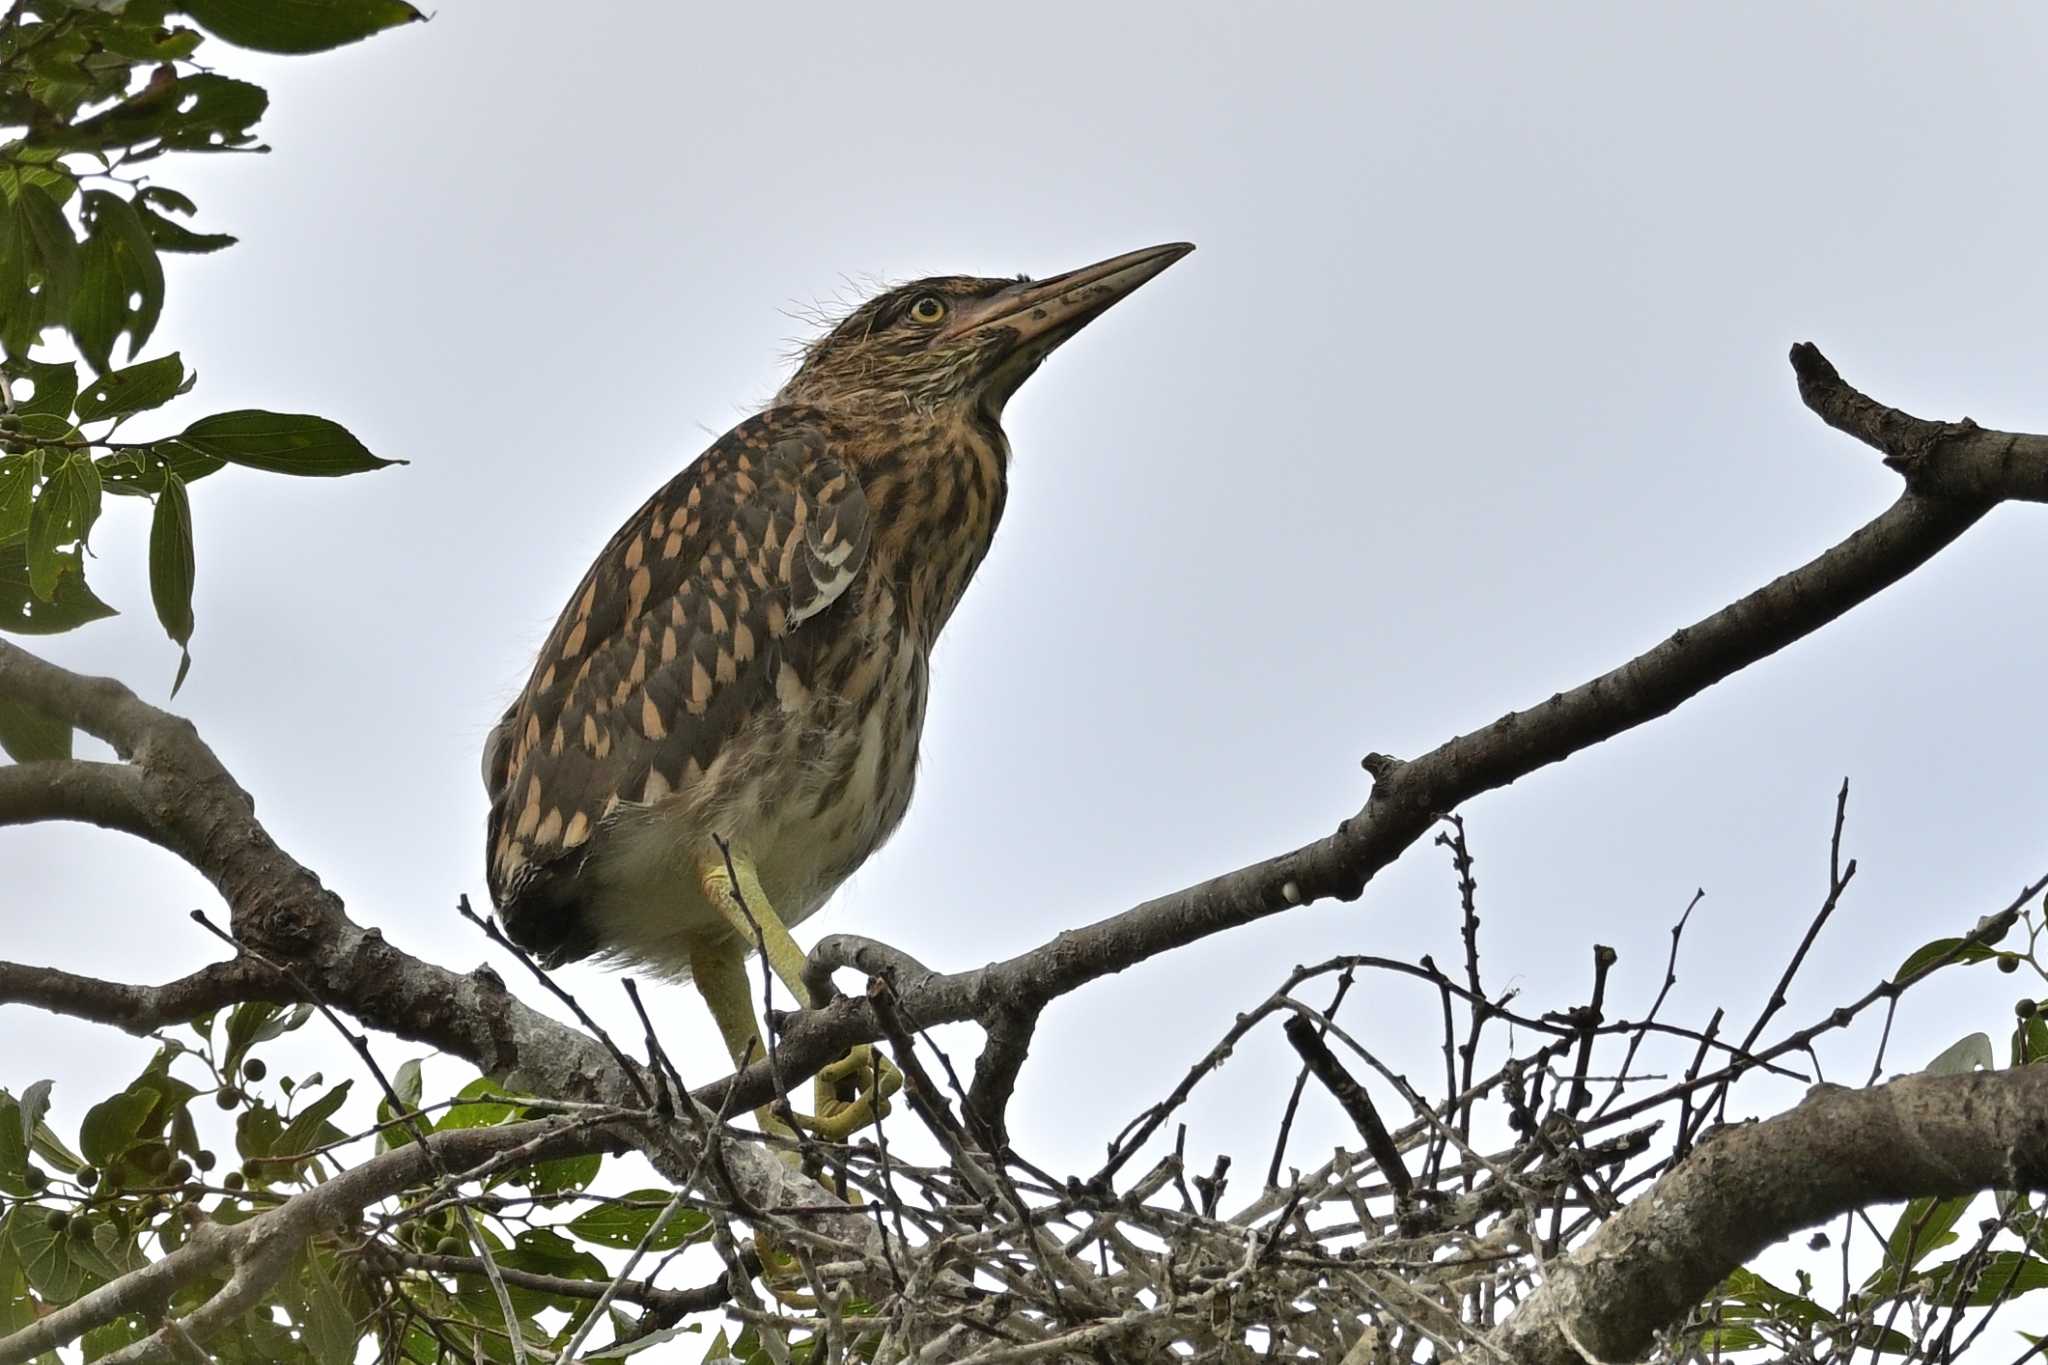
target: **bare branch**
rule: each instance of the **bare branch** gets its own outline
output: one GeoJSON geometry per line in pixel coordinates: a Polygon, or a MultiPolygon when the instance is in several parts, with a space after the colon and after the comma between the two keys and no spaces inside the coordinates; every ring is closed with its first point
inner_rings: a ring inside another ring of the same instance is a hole
{"type": "MultiPolygon", "coordinates": [[[[599,1300],[610,1290],[613,1299],[652,1309],[675,1318],[719,1307],[731,1298],[729,1276],[724,1274],[699,1288],[684,1290],[665,1289],[642,1281],[577,1279],[501,1266],[499,1274],[507,1285],[555,1296],[599,1300]]],[[[399,1248],[387,1248],[381,1253],[402,1266],[435,1275],[487,1277],[486,1265],[479,1257],[418,1253],[399,1248]]]]}
{"type": "Polygon", "coordinates": [[[284,1002],[296,997],[275,974],[246,959],[219,962],[157,987],[107,981],[47,967],[0,961],[0,1004],[23,1004],[111,1026],[141,1036],[166,1026],[186,1022],[224,1006],[250,1001],[284,1002]]]}
{"type": "Polygon", "coordinates": [[[1639,1359],[1659,1332],[1676,1323],[1723,1278],[1773,1242],[1856,1207],[1914,1198],[1958,1196],[1994,1189],[2048,1189],[2048,1069],[2024,1067],[1995,1073],[1908,1077],[1862,1091],[1818,1085],[1795,1110],[1763,1122],[1722,1130],[1567,1256],[1550,1263],[1544,1284],[1503,1324],[1494,1343],[1521,1365],[1558,1365],[1639,1359]]]}
{"type": "Polygon", "coordinates": [[[1287,1039],[1310,1071],[1338,1101],[1357,1128],[1368,1149],[1395,1192],[1397,1212],[1405,1217],[1412,1208],[1415,1188],[1398,1149],[1364,1087],[1356,1081],[1318,1035],[1315,1024],[1300,1014],[1290,1016],[1282,1026],[1287,1039]]]}
{"type": "Polygon", "coordinates": [[[50,821],[77,821],[123,832],[157,843],[165,843],[163,827],[150,815],[143,798],[143,783],[134,769],[124,764],[74,760],[46,760],[0,767],[0,826],[50,821]]]}

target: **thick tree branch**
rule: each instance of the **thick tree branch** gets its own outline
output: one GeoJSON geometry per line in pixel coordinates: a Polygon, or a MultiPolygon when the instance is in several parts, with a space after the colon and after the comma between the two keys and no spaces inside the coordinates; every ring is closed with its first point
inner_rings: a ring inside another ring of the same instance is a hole
{"type": "Polygon", "coordinates": [[[225,1006],[250,1001],[288,1002],[297,999],[296,993],[275,974],[244,958],[210,965],[184,977],[158,986],[142,986],[97,979],[52,968],[0,961],[0,1005],[23,1004],[118,1028],[142,1036],[159,1028],[188,1021],[225,1006]]]}
{"type": "Polygon", "coordinates": [[[0,826],[60,820],[89,823],[161,843],[163,833],[144,805],[142,780],[134,769],[124,764],[71,760],[49,760],[0,767],[0,826]]]}
{"type": "Polygon", "coordinates": [[[1785,1236],[1855,1208],[1915,1198],[1960,1196],[1992,1189],[2048,1189],[2048,1068],[2035,1066],[1997,1072],[1906,1078],[1860,1091],[1820,1085],[1794,1110],[1766,1121],[1723,1130],[1606,1223],[1579,1249],[1549,1264],[1544,1284],[1501,1326],[1494,1344],[1520,1365],[1573,1365],[1638,1359],[1730,1272],[1785,1236]]]}

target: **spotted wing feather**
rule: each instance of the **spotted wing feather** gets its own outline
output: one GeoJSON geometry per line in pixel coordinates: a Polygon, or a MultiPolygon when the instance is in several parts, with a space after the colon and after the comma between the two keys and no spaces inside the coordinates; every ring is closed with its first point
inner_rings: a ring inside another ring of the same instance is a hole
{"type": "Polygon", "coordinates": [[[856,475],[831,453],[840,438],[829,419],[813,410],[774,408],[736,427],[649,499],[615,535],[582,580],[545,645],[527,687],[493,732],[484,750],[485,780],[491,799],[487,851],[490,890],[510,937],[553,965],[599,949],[579,908],[579,874],[607,837],[615,811],[686,794],[758,709],[773,704],[776,668],[787,651],[823,629],[867,558],[869,530],[866,500],[856,475]]]}

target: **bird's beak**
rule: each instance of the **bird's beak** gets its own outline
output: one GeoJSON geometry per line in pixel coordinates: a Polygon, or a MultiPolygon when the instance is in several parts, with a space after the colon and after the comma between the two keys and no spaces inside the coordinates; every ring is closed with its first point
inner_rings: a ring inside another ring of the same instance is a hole
{"type": "Polygon", "coordinates": [[[1129,294],[1195,248],[1191,243],[1170,243],[1131,252],[1043,280],[1022,281],[960,310],[943,335],[949,339],[996,332],[1008,333],[1013,346],[1032,349],[1042,356],[1129,294]]]}
{"type": "Polygon", "coordinates": [[[980,402],[992,419],[999,418],[1008,399],[1046,355],[1137,288],[1195,249],[1192,243],[1170,243],[1131,252],[1043,280],[1022,281],[959,309],[941,336],[941,340],[994,339],[996,362],[981,386],[980,402]]]}

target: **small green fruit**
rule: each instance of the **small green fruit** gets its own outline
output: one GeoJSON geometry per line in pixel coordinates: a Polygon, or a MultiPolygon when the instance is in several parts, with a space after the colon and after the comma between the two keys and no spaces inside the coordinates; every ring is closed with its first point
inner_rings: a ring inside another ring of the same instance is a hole
{"type": "Polygon", "coordinates": [[[242,1072],[245,1079],[252,1082],[261,1081],[267,1073],[267,1066],[261,1059],[252,1057],[243,1062],[242,1072]]]}
{"type": "Polygon", "coordinates": [[[241,1103],[243,1097],[241,1092],[233,1086],[226,1086],[217,1091],[215,1096],[216,1104],[223,1110],[231,1110],[241,1103]]]}

